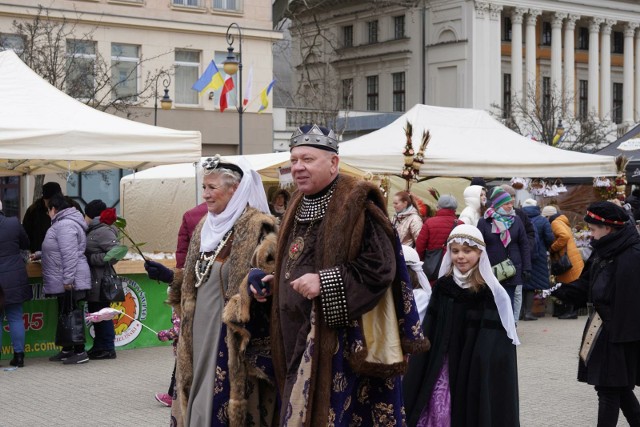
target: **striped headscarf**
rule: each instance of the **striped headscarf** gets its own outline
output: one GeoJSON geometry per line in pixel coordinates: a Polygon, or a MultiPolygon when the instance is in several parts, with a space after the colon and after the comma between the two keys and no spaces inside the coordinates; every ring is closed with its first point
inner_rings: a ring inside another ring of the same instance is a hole
{"type": "Polygon", "coordinates": [[[492,218],[492,233],[498,234],[500,235],[500,239],[504,247],[508,246],[511,240],[509,229],[513,224],[515,211],[513,211],[507,214],[501,207],[505,204],[510,202],[513,200],[509,194],[505,190],[500,187],[495,187],[492,191],[490,197],[491,207],[487,209],[484,215],[485,220],[486,219],[492,218]]]}

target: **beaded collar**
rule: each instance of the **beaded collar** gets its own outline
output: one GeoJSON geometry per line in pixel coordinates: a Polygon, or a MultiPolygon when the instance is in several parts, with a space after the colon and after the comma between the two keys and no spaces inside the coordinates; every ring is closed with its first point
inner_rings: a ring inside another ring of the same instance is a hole
{"type": "Polygon", "coordinates": [[[311,196],[309,197],[304,195],[296,211],[295,220],[296,222],[307,223],[323,218],[326,213],[327,208],[331,198],[335,190],[337,179],[318,195],[311,196]]]}

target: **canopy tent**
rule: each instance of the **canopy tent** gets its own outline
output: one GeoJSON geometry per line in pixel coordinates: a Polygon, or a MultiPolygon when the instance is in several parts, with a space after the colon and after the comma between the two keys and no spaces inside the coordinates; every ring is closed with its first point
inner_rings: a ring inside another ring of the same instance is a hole
{"type": "Polygon", "coordinates": [[[425,162],[420,171],[421,176],[469,177],[473,176],[510,178],[514,176],[535,177],[588,177],[617,175],[613,157],[568,151],[548,146],[517,134],[500,123],[483,110],[437,107],[418,104],[388,126],[363,136],[340,144],[339,148],[341,160],[355,167],[371,173],[400,174],[404,165],[405,127],[408,120],[413,126],[413,146],[416,153],[419,147],[423,130],[430,130],[431,139],[425,153],[425,162]]]}
{"type": "Polygon", "coordinates": [[[201,134],[196,131],[181,131],[139,123],[96,110],[68,96],[45,81],[20,60],[13,51],[0,52],[0,91],[3,101],[0,105],[0,175],[42,174],[69,171],[82,171],[119,168],[126,169],[141,169],[162,164],[198,161],[201,153],[201,134]]]}
{"type": "MultiPolygon", "coordinates": [[[[120,182],[121,216],[127,219],[127,229],[136,241],[146,242],[145,251],[173,252],[176,247],[177,236],[183,213],[202,202],[200,183],[196,183],[196,169],[192,163],[159,166],[123,177],[120,182]]],[[[223,156],[224,161],[238,163],[238,158],[242,157],[260,174],[267,190],[279,185],[279,168],[290,166],[288,152],[238,156],[223,156]]],[[[362,172],[346,164],[340,164],[341,171],[350,175],[363,176],[362,172]]]]}
{"type": "Polygon", "coordinates": [[[615,141],[597,152],[595,154],[614,156],[623,155],[630,159],[630,160],[626,168],[626,175],[628,183],[633,184],[640,184],[640,125],[637,125],[615,141]]]}

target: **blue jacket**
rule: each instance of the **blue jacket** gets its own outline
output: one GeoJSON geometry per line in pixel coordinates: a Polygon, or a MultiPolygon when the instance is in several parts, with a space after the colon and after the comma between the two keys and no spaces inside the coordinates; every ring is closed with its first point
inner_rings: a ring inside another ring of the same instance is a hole
{"type": "Polygon", "coordinates": [[[28,283],[28,279],[25,261],[19,251],[29,249],[29,240],[25,231],[17,217],[7,217],[0,211],[0,287],[4,294],[5,304],[12,304],[21,303],[32,298],[32,288],[28,283]]]}
{"type": "Polygon", "coordinates": [[[536,235],[537,241],[537,253],[532,254],[532,270],[530,282],[524,285],[526,290],[546,289],[549,288],[549,270],[547,256],[547,251],[553,242],[555,238],[548,220],[540,215],[541,209],[537,206],[527,206],[522,209],[527,214],[537,231],[536,235]]]}
{"type": "Polygon", "coordinates": [[[42,245],[42,269],[44,289],[46,294],[59,294],[64,293],[64,284],[73,284],[74,290],[87,290],[91,288],[91,275],[85,254],[87,225],[82,214],[74,206],[60,211],[54,216],[51,226],[48,230],[42,245]]]}
{"type": "Polygon", "coordinates": [[[498,264],[508,258],[513,262],[516,267],[516,275],[500,283],[506,287],[511,286],[511,287],[523,284],[522,271],[531,271],[531,259],[528,238],[523,224],[519,217],[516,215],[513,223],[509,230],[511,237],[509,245],[505,248],[500,239],[500,235],[491,231],[492,226],[491,219],[480,218],[478,222],[477,227],[482,234],[486,245],[487,254],[492,266],[498,264]]]}

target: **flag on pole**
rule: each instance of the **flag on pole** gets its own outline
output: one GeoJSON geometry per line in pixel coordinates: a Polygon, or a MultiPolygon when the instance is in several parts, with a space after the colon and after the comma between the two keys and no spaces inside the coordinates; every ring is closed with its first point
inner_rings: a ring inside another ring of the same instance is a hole
{"type": "Polygon", "coordinates": [[[228,106],[228,101],[227,97],[228,93],[234,89],[234,84],[233,80],[230,75],[224,82],[220,96],[219,106],[220,108],[220,112],[224,112],[224,111],[228,106]]]}
{"type": "Polygon", "coordinates": [[[265,110],[268,106],[269,102],[268,101],[268,96],[272,89],[276,81],[274,78],[269,84],[266,88],[261,91],[260,95],[261,101],[261,105],[258,110],[258,114],[265,110]]]}
{"type": "Polygon", "coordinates": [[[246,88],[243,99],[243,106],[246,106],[251,98],[252,87],[253,73],[253,68],[251,67],[249,71],[248,78],[246,86],[246,88]]]}
{"type": "Polygon", "coordinates": [[[197,91],[201,94],[207,90],[217,90],[224,85],[223,79],[221,74],[216,66],[213,60],[211,62],[200,78],[196,81],[192,87],[192,89],[197,91]]]}

